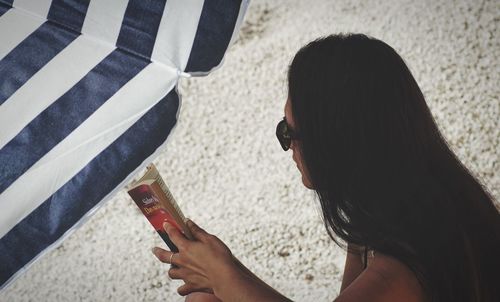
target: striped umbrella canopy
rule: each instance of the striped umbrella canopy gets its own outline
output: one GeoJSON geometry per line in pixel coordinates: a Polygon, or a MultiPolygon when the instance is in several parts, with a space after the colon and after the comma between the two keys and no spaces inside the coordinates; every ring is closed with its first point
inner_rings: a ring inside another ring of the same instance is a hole
{"type": "Polygon", "coordinates": [[[180,78],[195,75],[205,75],[221,64],[224,54],[236,35],[248,5],[247,0],[0,0],[0,289],[5,288],[43,254],[57,245],[128,182],[163,150],[179,116],[181,101],[176,88],[180,78]]]}

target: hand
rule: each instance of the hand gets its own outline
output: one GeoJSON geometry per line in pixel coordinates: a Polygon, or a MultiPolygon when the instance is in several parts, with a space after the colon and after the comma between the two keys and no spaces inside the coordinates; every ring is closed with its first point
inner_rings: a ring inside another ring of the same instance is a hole
{"type": "Polygon", "coordinates": [[[193,292],[202,292],[213,293],[217,283],[221,281],[223,275],[235,270],[237,266],[235,259],[227,246],[219,239],[215,236],[208,233],[189,219],[187,224],[196,240],[192,241],[189,240],[176,228],[168,223],[164,223],[164,228],[171,240],[178,247],[179,252],[175,253],[156,247],[153,249],[153,253],[161,262],[168,263],[175,265],[169,269],[168,274],[172,279],[181,279],[186,283],[178,288],[178,293],[183,296],[193,292]]]}

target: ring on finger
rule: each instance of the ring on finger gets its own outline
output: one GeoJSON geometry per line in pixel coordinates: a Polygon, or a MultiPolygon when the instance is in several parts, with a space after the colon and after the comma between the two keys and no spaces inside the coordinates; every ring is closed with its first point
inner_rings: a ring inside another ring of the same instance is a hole
{"type": "Polygon", "coordinates": [[[172,260],[175,253],[172,253],[169,259],[169,263],[172,265],[173,265],[172,260]]]}

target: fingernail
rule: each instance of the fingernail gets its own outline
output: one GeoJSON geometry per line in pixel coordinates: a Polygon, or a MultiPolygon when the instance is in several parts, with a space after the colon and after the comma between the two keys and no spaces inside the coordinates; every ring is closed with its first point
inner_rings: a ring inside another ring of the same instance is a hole
{"type": "Polygon", "coordinates": [[[163,225],[163,227],[166,231],[169,225],[169,223],[168,222],[164,222],[163,225]]]}
{"type": "Polygon", "coordinates": [[[156,247],[153,247],[152,249],[152,253],[155,254],[156,254],[156,247]]]}

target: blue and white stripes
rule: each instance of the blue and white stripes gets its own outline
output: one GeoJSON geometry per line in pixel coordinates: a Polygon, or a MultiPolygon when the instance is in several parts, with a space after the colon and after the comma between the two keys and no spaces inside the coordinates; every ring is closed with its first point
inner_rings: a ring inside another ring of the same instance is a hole
{"type": "Polygon", "coordinates": [[[161,150],[178,119],[180,101],[175,88],[181,74],[205,74],[219,65],[248,4],[247,1],[209,0],[0,0],[0,288],[4,288],[45,251],[55,246],[77,225],[81,223],[105,201],[121,188],[161,150]]]}

